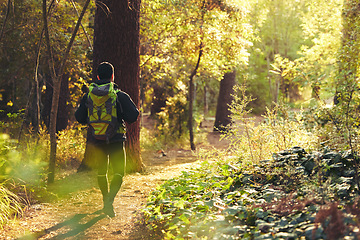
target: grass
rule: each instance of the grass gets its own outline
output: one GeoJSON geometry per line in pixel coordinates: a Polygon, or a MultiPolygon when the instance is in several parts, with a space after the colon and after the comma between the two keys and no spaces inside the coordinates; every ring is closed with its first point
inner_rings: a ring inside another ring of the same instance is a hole
{"type": "Polygon", "coordinates": [[[3,226],[8,220],[14,216],[16,216],[22,214],[22,207],[21,202],[22,202],[21,198],[9,190],[3,185],[0,185],[0,226],[3,226]]]}

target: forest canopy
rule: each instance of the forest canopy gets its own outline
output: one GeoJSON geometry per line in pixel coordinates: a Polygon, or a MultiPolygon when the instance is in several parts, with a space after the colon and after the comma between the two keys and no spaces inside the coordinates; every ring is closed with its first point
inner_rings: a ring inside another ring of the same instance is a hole
{"type": "MultiPolygon", "coordinates": [[[[342,1],[269,1],[265,0],[251,1],[159,1],[142,1],[140,24],[140,59],[141,99],[144,112],[150,111],[153,116],[172,106],[165,107],[167,103],[179,101],[183,108],[187,106],[181,96],[187,97],[188,78],[196,64],[200,45],[203,53],[195,78],[195,115],[203,115],[202,108],[207,107],[214,114],[220,81],[226,72],[237,69],[237,82],[246,84],[250,95],[255,99],[252,105],[254,112],[261,113],[274,102],[303,103],[311,99],[313,88],[321,88],[320,94],[326,99],[334,95],[342,32],[342,1]]],[[[2,119],[6,119],[7,114],[20,112],[27,108],[32,109],[26,117],[36,128],[36,106],[38,101],[41,114],[41,122],[48,124],[49,108],[47,99],[51,99],[51,81],[45,45],[41,15],[41,3],[37,1],[18,1],[9,0],[1,4],[1,79],[0,84],[2,119]]],[[[63,79],[61,104],[68,109],[63,113],[64,123],[59,129],[65,129],[68,122],[73,122],[72,113],[82,93],[82,86],[92,81],[92,40],[95,3],[91,2],[75,41],[63,79]]],[[[59,63],[84,1],[59,1],[49,7],[50,18],[49,25],[55,61],[59,63]]]]}
{"type": "MultiPolygon", "coordinates": [[[[259,226],[268,220],[267,210],[276,211],[277,224],[284,224],[283,217],[290,213],[284,208],[279,210],[283,202],[296,202],[299,208],[310,209],[305,215],[292,216],[298,220],[307,214],[312,220],[319,211],[322,215],[308,229],[319,225],[331,212],[348,218],[352,223],[345,228],[359,232],[360,223],[350,214],[359,213],[359,202],[354,200],[359,194],[359,106],[360,0],[201,0],[133,0],[129,1],[51,0],[2,0],[0,6],[0,192],[5,194],[4,201],[0,201],[0,226],[15,213],[20,214],[23,205],[51,198],[55,195],[46,189],[46,171],[50,186],[55,177],[55,168],[63,173],[70,169],[75,172],[86,155],[86,127],[77,123],[73,116],[80,100],[97,74],[92,68],[109,57],[115,68],[115,83],[131,96],[141,113],[141,118],[127,129],[127,157],[137,171],[143,170],[140,153],[147,148],[164,158],[166,147],[186,148],[189,138],[191,153],[198,153],[203,164],[201,170],[185,172],[180,178],[168,182],[153,192],[144,214],[151,228],[164,227],[162,234],[172,237],[177,233],[189,238],[191,222],[199,216],[196,234],[204,234],[203,227],[212,230],[220,211],[229,220],[225,225],[232,231],[245,227],[244,234],[264,234],[259,226]],[[200,143],[205,121],[214,123],[212,130],[230,142],[228,150],[216,152],[196,149],[194,145],[200,143]],[[337,200],[328,210],[318,211],[324,204],[337,200]],[[266,204],[266,190],[276,192],[266,204]],[[150,130],[143,122],[144,117],[154,124],[150,130]],[[285,194],[285,198],[273,204],[270,200],[278,199],[285,194]],[[353,203],[351,211],[344,206],[349,203],[353,203]],[[28,203],[20,202],[25,193],[28,203]],[[316,197],[310,201],[306,197],[311,194],[316,197]],[[246,205],[259,200],[261,204],[246,205]]],[[[226,231],[210,232],[215,236],[227,235],[226,231]]],[[[286,228],[300,231],[302,226],[293,226],[286,228]]],[[[345,235],[340,231],[332,231],[336,236],[345,235]]],[[[310,237],[310,229],[305,235],[310,237]]]]}

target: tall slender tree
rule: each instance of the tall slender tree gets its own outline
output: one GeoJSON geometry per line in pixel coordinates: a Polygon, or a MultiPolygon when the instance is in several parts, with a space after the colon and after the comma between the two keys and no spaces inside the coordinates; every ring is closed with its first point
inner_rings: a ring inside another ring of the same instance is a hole
{"type": "Polygon", "coordinates": [[[57,145],[56,136],[56,128],[58,108],[59,99],[61,83],[62,78],[66,64],[71,48],[73,44],[78,30],[86,10],[91,0],[86,0],[83,8],[66,49],[63,57],[57,71],[55,71],[55,67],[53,59],[52,51],[51,47],[50,36],[48,26],[47,1],[43,0],[43,17],[46,43],[50,60],[49,66],[51,74],[53,81],[53,88],[52,103],[50,117],[50,125],[49,129],[50,137],[50,151],[49,162],[48,183],[53,183],[55,176],[56,152],[57,145]]]}
{"type": "MultiPolygon", "coordinates": [[[[118,1],[120,0],[103,0],[97,2],[95,15],[94,34],[93,69],[96,69],[100,62],[107,61],[113,64],[115,69],[115,81],[123,91],[127,92],[133,100],[135,104],[139,107],[140,101],[139,63],[139,47],[140,45],[139,34],[140,0],[118,1]]],[[[127,171],[141,171],[143,167],[140,151],[140,120],[130,125],[127,125],[127,140],[126,146],[128,162],[127,171]]],[[[94,79],[96,74],[94,71],[93,77],[94,79]]]]}

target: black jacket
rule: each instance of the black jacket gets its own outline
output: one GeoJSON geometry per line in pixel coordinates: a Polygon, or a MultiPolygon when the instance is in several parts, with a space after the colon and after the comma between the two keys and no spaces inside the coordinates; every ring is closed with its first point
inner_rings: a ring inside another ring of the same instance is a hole
{"type": "MultiPolygon", "coordinates": [[[[117,94],[117,114],[119,123],[123,125],[123,120],[128,123],[132,123],[136,121],[139,115],[139,112],[136,106],[128,94],[124,92],[120,91],[117,94]]],[[[88,110],[86,104],[88,96],[87,92],[82,98],[79,106],[75,113],[75,117],[78,122],[82,124],[88,124],[88,110]]],[[[110,139],[110,143],[112,142],[125,141],[126,137],[124,134],[119,133],[110,139]]],[[[87,134],[88,141],[95,143],[101,143],[105,141],[95,139],[91,134],[87,134]]],[[[96,84],[104,84],[110,81],[97,81],[96,84]]],[[[116,84],[113,85],[117,88],[116,84]]]]}

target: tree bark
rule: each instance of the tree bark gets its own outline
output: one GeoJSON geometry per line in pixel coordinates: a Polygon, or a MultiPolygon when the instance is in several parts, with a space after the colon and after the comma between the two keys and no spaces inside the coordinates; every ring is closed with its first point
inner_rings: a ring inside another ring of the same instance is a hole
{"type": "Polygon", "coordinates": [[[196,74],[200,64],[201,59],[203,52],[203,43],[201,40],[199,48],[199,53],[196,66],[195,67],[189,78],[189,115],[188,124],[189,130],[190,144],[191,150],[195,150],[196,148],[194,141],[193,122],[193,115],[194,95],[194,89],[195,89],[194,85],[194,81],[193,79],[196,74]]]}
{"type": "Polygon", "coordinates": [[[236,72],[235,70],[231,72],[229,72],[224,74],[223,78],[220,83],[220,87],[217,105],[216,115],[215,120],[214,127],[214,131],[226,131],[230,125],[231,123],[231,115],[230,117],[231,112],[229,109],[229,105],[232,103],[233,99],[234,90],[234,86],[236,82],[236,72]]]}
{"type": "MultiPolygon", "coordinates": [[[[140,58],[139,49],[140,45],[139,30],[140,4],[140,0],[131,0],[127,1],[113,0],[96,1],[97,5],[95,14],[94,35],[93,69],[96,69],[99,64],[104,61],[110,62],[114,67],[115,81],[122,90],[128,93],[136,105],[140,108],[140,89],[139,70],[140,58]]],[[[142,171],[144,167],[142,161],[140,151],[140,122],[139,120],[134,123],[127,125],[127,140],[126,144],[127,164],[127,172],[142,171]]],[[[93,70],[93,80],[97,74],[93,70]]]]}
{"type": "Polygon", "coordinates": [[[209,108],[208,103],[208,98],[207,94],[208,96],[207,89],[208,89],[206,83],[204,86],[204,99],[203,97],[204,105],[203,109],[204,111],[204,117],[205,119],[208,113],[209,108]]]}

